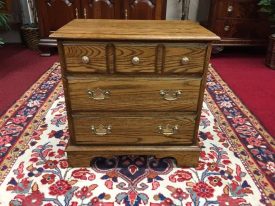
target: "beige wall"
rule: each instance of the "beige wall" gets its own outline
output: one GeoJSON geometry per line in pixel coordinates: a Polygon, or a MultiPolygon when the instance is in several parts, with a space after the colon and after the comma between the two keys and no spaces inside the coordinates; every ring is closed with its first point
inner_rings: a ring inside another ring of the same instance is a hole
{"type": "MultiPolygon", "coordinates": [[[[190,0],[189,12],[188,19],[195,21],[205,21],[207,18],[209,9],[210,1],[211,0],[190,0]]],[[[167,0],[167,4],[166,19],[179,19],[181,18],[182,6],[182,0],[181,1],[177,0],[167,0]]]]}
{"type": "Polygon", "coordinates": [[[182,5],[181,0],[180,2],[177,0],[167,0],[167,6],[166,15],[166,19],[173,20],[181,19],[182,5]]]}

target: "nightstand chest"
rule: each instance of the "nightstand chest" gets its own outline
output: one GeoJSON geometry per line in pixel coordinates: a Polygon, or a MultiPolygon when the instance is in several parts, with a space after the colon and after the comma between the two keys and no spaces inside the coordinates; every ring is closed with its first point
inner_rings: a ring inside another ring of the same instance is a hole
{"type": "Polygon", "coordinates": [[[200,150],[197,140],[197,135],[208,63],[211,51],[211,41],[220,40],[217,36],[197,24],[187,21],[98,20],[73,20],[50,36],[58,39],[58,45],[61,62],[66,104],[68,113],[68,119],[70,135],[70,142],[67,148],[68,159],[71,166],[90,166],[90,160],[94,157],[102,156],[107,157],[115,155],[154,155],[159,158],[166,157],[175,157],[179,166],[193,166],[197,164],[200,150]]]}
{"type": "Polygon", "coordinates": [[[267,17],[265,17],[264,13],[260,12],[259,0],[211,0],[208,23],[207,27],[216,34],[221,37],[221,41],[215,43],[215,45],[228,46],[249,46],[266,45],[268,37],[271,32],[269,22],[267,17]]]}

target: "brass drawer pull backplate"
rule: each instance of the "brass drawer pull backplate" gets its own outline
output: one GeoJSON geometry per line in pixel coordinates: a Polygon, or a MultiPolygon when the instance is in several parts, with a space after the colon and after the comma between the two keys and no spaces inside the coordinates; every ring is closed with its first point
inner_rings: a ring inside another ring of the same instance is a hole
{"type": "Polygon", "coordinates": [[[180,90],[172,91],[174,90],[160,90],[160,94],[163,98],[165,100],[170,101],[174,101],[178,99],[182,93],[182,91],[180,90]]]}
{"type": "Polygon", "coordinates": [[[95,135],[102,136],[106,135],[111,133],[111,125],[105,126],[101,124],[97,127],[93,125],[91,125],[91,130],[95,135]]]}
{"type": "Polygon", "coordinates": [[[159,127],[158,125],[158,131],[159,133],[164,135],[166,136],[170,136],[176,134],[178,130],[178,125],[173,126],[168,124],[164,127],[160,125],[159,127]]]}
{"type": "Polygon", "coordinates": [[[111,93],[111,92],[107,90],[103,90],[98,88],[94,90],[92,90],[88,89],[88,92],[87,92],[89,96],[89,98],[96,100],[103,100],[107,98],[109,98],[109,97],[111,93]]]}

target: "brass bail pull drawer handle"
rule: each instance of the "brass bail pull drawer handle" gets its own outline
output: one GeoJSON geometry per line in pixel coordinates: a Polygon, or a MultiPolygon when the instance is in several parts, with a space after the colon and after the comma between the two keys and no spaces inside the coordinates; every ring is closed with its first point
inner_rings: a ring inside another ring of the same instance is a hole
{"type": "Polygon", "coordinates": [[[111,92],[107,90],[103,90],[98,88],[94,90],[92,90],[88,89],[87,94],[88,92],[89,98],[96,100],[103,100],[109,98],[109,97],[111,93],[111,92]]]}
{"type": "Polygon", "coordinates": [[[164,127],[160,125],[159,127],[158,125],[158,130],[160,134],[162,134],[166,136],[170,136],[176,134],[178,130],[178,125],[173,126],[168,124],[164,127]]]}
{"type": "Polygon", "coordinates": [[[160,90],[160,94],[163,98],[165,100],[170,101],[174,101],[178,99],[182,93],[182,91],[180,90],[173,91],[171,90],[160,90]]]}
{"type": "Polygon", "coordinates": [[[101,124],[97,127],[93,125],[91,125],[91,129],[92,133],[96,134],[94,135],[103,136],[111,133],[111,125],[105,126],[101,124]]]}

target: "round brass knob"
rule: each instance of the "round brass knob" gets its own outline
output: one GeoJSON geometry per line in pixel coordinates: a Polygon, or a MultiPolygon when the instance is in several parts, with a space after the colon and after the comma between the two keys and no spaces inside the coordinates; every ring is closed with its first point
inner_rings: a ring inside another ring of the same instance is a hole
{"type": "Polygon", "coordinates": [[[88,64],[90,61],[89,57],[87,56],[82,56],[82,61],[84,64],[88,64]]]}
{"type": "Polygon", "coordinates": [[[229,27],[228,25],[224,27],[225,32],[226,31],[229,31],[230,27],[230,25],[229,27]]]}
{"type": "Polygon", "coordinates": [[[132,64],[136,65],[139,64],[140,60],[139,57],[136,56],[132,58],[132,64]]]}
{"type": "Polygon", "coordinates": [[[227,12],[229,13],[233,12],[233,6],[231,4],[229,7],[228,5],[227,12]]]}
{"type": "Polygon", "coordinates": [[[190,60],[189,59],[189,58],[185,56],[186,57],[182,57],[181,62],[181,64],[185,65],[183,64],[188,64],[190,60]]]}

